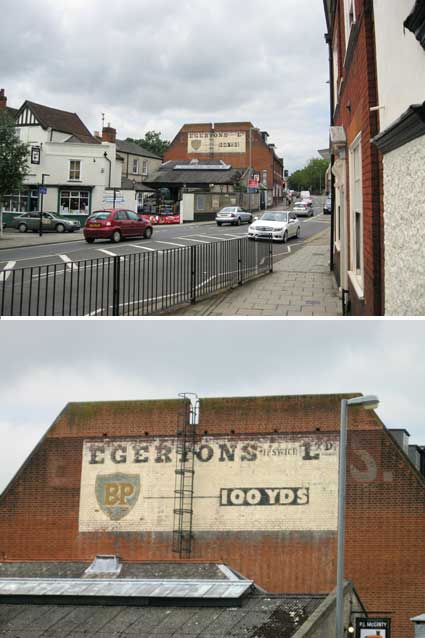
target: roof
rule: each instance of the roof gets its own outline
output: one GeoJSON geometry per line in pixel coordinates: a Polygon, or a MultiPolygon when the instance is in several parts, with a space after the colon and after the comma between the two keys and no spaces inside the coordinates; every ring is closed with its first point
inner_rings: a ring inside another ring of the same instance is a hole
{"type": "Polygon", "coordinates": [[[27,100],[24,103],[16,114],[16,116],[28,106],[42,127],[46,129],[48,128],[65,133],[68,133],[76,138],[81,142],[92,144],[100,144],[99,140],[93,136],[76,113],[73,113],[38,104],[27,100]]]}
{"type": "Polygon", "coordinates": [[[137,192],[143,192],[152,193],[156,190],[148,186],[142,182],[137,182],[136,180],[132,180],[122,175],[121,185],[121,189],[126,190],[134,190],[137,192]]]}
{"type": "Polygon", "coordinates": [[[420,44],[425,50],[425,4],[423,0],[416,0],[416,1],[411,13],[405,21],[403,25],[413,33],[420,44]]]}
{"type": "Polygon", "coordinates": [[[151,185],[155,184],[186,185],[232,184],[237,183],[242,177],[247,169],[236,169],[222,163],[218,163],[217,160],[207,160],[194,164],[193,162],[185,160],[186,161],[169,161],[162,165],[159,170],[152,175],[146,182],[151,185]]]}
{"type": "Polygon", "coordinates": [[[21,636],[27,638],[34,638],[44,635],[65,635],[69,638],[84,638],[84,636],[95,635],[99,638],[105,638],[118,635],[122,638],[138,636],[146,638],[153,635],[163,638],[197,637],[202,638],[240,637],[251,638],[292,638],[298,629],[323,600],[321,596],[311,596],[304,598],[292,596],[276,596],[256,595],[247,599],[241,607],[226,608],[189,606],[181,607],[156,607],[122,606],[54,605],[0,604],[0,617],[2,621],[1,638],[15,638],[21,636]]]}
{"type": "Polygon", "coordinates": [[[162,160],[162,157],[145,148],[137,143],[125,140],[118,140],[117,138],[116,142],[117,150],[118,152],[141,156],[144,157],[162,160]]]}

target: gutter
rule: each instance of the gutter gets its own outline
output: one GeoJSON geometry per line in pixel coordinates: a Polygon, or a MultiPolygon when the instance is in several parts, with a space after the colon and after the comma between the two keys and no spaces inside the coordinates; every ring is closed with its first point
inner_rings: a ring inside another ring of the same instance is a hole
{"type": "MultiPolygon", "coordinates": [[[[328,24],[328,32],[325,36],[325,40],[328,46],[329,58],[330,97],[330,126],[334,126],[334,112],[335,108],[334,99],[334,76],[333,61],[332,38],[332,28],[330,22],[329,24],[326,8],[326,0],[324,0],[326,16],[328,24]]],[[[335,156],[333,152],[331,152],[331,218],[330,247],[330,271],[334,272],[334,248],[333,244],[335,224],[335,177],[333,171],[335,160],[335,156]]]]}

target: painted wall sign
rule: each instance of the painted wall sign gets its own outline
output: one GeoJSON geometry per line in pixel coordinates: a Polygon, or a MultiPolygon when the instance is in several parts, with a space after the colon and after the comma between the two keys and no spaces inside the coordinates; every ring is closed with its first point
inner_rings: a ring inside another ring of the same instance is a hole
{"type": "Polygon", "coordinates": [[[187,134],[188,142],[188,153],[202,153],[206,154],[215,153],[219,154],[228,153],[238,153],[242,154],[246,153],[246,133],[241,131],[237,132],[229,132],[215,131],[213,132],[190,132],[187,134]]]}
{"type": "MultiPolygon", "coordinates": [[[[337,494],[338,444],[336,437],[311,438],[280,435],[240,441],[205,437],[197,443],[195,454],[194,499],[193,530],[198,531],[216,529],[233,531],[242,530],[335,530],[337,525],[337,494]]],[[[79,518],[80,532],[115,531],[172,531],[173,518],[176,459],[176,439],[147,439],[88,441],[84,441],[83,450],[79,518]]]]}
{"type": "Polygon", "coordinates": [[[356,621],[356,638],[390,638],[391,622],[390,618],[358,618],[356,621]]]}

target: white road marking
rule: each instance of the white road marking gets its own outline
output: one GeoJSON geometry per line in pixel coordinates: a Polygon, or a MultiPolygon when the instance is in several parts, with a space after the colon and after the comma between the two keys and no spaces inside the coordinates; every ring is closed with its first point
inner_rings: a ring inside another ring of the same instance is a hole
{"type": "Polygon", "coordinates": [[[157,252],[162,255],[162,251],[157,251],[154,249],[144,246],[133,244],[128,244],[129,246],[134,247],[139,249],[144,250],[151,252],[157,252]]]}
{"type": "Polygon", "coordinates": [[[78,266],[66,255],[58,255],[58,256],[64,263],[68,265],[74,270],[78,270],[78,266]]]}
{"type": "Polygon", "coordinates": [[[16,261],[9,261],[4,268],[2,273],[0,273],[0,281],[6,281],[10,275],[13,269],[16,264],[16,261]]]}
{"type": "Polygon", "coordinates": [[[186,247],[186,246],[182,244],[173,243],[171,242],[157,241],[154,243],[157,243],[167,245],[181,247],[186,247]]]}
{"type": "Polygon", "coordinates": [[[177,237],[177,239],[179,239],[194,242],[204,244],[209,244],[212,242],[208,242],[204,240],[196,239],[195,239],[188,236],[186,237],[177,237]]]}
{"type": "Polygon", "coordinates": [[[211,236],[211,235],[198,234],[193,236],[208,238],[209,239],[215,239],[219,241],[231,241],[227,239],[222,238],[224,237],[211,236]]]}
{"type": "Polygon", "coordinates": [[[119,256],[116,253],[109,251],[105,249],[97,249],[98,251],[103,253],[109,256],[114,257],[119,256]]]}
{"type": "Polygon", "coordinates": [[[229,237],[236,238],[240,238],[245,236],[245,235],[241,233],[242,234],[237,235],[233,234],[225,234],[225,233],[222,235],[229,237]]]}

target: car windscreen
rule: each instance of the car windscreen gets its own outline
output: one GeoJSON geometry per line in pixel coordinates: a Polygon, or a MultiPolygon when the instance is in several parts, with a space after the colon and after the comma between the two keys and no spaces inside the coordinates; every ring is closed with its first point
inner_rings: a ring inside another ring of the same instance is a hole
{"type": "Polygon", "coordinates": [[[231,213],[235,212],[235,208],[226,207],[228,208],[224,208],[218,212],[222,213],[231,213]]]}
{"type": "Polygon", "coordinates": [[[261,217],[261,221],[266,221],[283,222],[287,222],[288,218],[288,217],[287,213],[266,213],[261,217]]]}
{"type": "Polygon", "coordinates": [[[109,218],[110,214],[109,212],[100,212],[93,214],[90,218],[90,220],[101,219],[99,220],[104,220],[109,218]]]}

